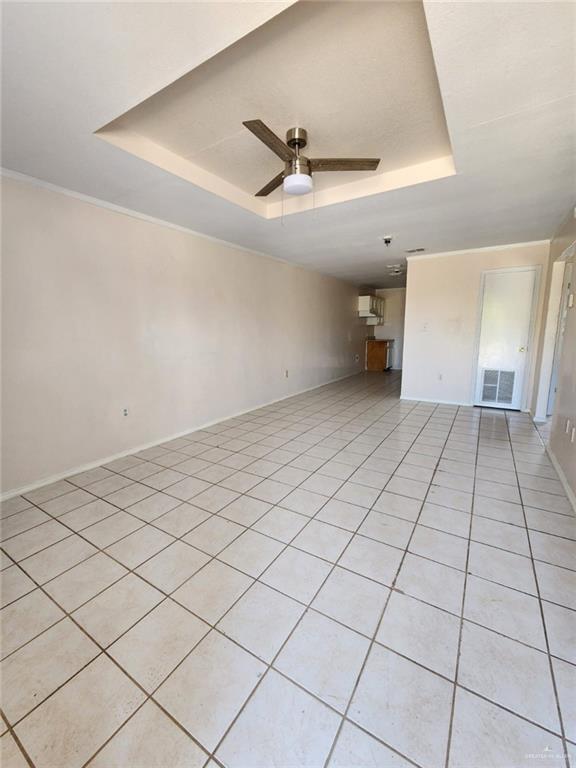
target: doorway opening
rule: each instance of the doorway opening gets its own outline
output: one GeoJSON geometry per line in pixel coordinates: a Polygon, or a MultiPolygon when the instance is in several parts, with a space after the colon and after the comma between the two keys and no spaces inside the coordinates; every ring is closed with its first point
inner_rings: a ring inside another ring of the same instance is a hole
{"type": "Polygon", "coordinates": [[[525,407],[526,390],[531,352],[536,299],[539,277],[539,267],[521,267],[499,270],[491,270],[483,273],[481,293],[481,309],[476,381],[474,403],[479,406],[503,409],[520,410],[525,407]]]}

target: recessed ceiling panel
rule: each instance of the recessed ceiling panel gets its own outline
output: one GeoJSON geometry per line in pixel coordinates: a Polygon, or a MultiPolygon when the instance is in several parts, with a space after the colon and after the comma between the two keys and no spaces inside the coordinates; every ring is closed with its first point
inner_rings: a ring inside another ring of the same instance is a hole
{"type": "Polygon", "coordinates": [[[422,3],[418,2],[300,2],[98,131],[99,136],[231,201],[267,218],[360,197],[454,174],[451,150],[422,3]],[[261,119],[284,140],[287,129],[298,125],[308,130],[308,157],[381,157],[377,172],[315,173],[315,196],[283,200],[280,188],[264,199],[253,194],[284,168],[282,162],[242,125],[243,120],[261,119]]]}

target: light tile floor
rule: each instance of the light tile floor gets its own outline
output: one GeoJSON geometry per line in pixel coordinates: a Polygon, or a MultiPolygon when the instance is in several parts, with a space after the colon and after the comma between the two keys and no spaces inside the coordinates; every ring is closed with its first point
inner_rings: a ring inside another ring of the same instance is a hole
{"type": "Polygon", "coordinates": [[[527,414],[399,401],[398,374],[360,375],[272,405],[13,498],[2,504],[2,763],[5,768],[28,765],[44,768],[185,768],[357,767],[508,768],[539,765],[569,766],[569,753],[576,753],[576,519],[537,432],[527,414]]]}

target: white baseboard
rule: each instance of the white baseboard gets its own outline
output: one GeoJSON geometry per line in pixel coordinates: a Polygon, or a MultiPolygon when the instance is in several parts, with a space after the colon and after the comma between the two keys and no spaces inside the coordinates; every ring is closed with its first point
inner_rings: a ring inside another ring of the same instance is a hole
{"type": "Polygon", "coordinates": [[[477,404],[472,401],[465,402],[459,401],[437,399],[418,397],[409,397],[402,395],[399,399],[410,402],[419,402],[443,405],[451,405],[460,407],[473,408],[473,407],[484,408],[496,410],[509,410],[513,412],[530,413],[529,409],[507,409],[501,406],[503,405],[492,406],[485,404],[481,405],[477,404]]]}
{"type": "Polygon", "coordinates": [[[412,402],[421,402],[437,404],[446,405],[451,405],[465,407],[473,407],[474,403],[470,402],[466,402],[447,400],[434,399],[430,398],[412,397],[408,397],[401,395],[401,400],[412,402]]]}
{"type": "Polygon", "coordinates": [[[546,445],[546,451],[558,475],[561,483],[572,506],[576,513],[576,493],[570,486],[564,472],[562,467],[550,447],[546,445]]]}
{"type": "Polygon", "coordinates": [[[44,477],[30,484],[0,493],[0,500],[4,501],[15,496],[28,492],[87,470],[95,468],[115,460],[184,436],[197,431],[245,414],[306,393],[351,377],[359,374],[362,371],[355,371],[327,381],[260,404],[241,411],[236,412],[202,424],[191,427],[174,434],[149,442],[131,448],[78,466],[71,467],[64,471],[50,476],[44,477]]]}

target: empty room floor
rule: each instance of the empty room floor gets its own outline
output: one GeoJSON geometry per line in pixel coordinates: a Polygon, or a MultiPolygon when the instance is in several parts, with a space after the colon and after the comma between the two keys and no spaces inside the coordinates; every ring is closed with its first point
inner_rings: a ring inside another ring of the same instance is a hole
{"type": "Polygon", "coordinates": [[[5,768],[32,765],[42,768],[164,768],[308,766],[395,768],[406,766],[508,768],[539,763],[568,766],[567,754],[576,752],[576,641],[576,528],[574,514],[528,414],[399,401],[399,374],[360,375],[268,406],[11,499],[2,504],[2,758],[5,768]]]}

